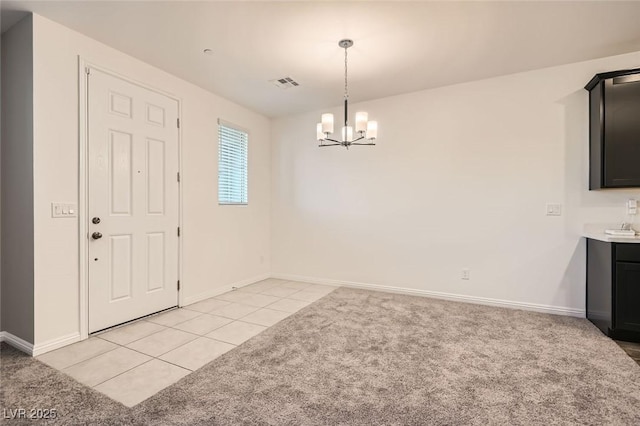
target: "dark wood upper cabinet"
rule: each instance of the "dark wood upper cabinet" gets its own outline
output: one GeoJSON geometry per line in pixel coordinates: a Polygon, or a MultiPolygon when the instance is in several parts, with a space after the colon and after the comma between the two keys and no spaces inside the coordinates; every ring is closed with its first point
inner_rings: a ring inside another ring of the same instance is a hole
{"type": "Polygon", "coordinates": [[[617,188],[640,187],[640,68],[597,74],[584,88],[589,91],[590,125],[590,176],[589,189],[617,188]]]}

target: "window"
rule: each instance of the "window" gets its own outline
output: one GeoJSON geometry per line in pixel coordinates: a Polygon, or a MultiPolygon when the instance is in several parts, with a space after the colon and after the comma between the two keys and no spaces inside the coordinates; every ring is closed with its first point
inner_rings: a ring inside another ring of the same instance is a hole
{"type": "Polygon", "coordinates": [[[248,203],[247,190],[248,156],[248,133],[219,120],[219,128],[218,132],[219,140],[218,177],[218,192],[219,204],[223,205],[232,204],[238,204],[242,205],[248,203]]]}

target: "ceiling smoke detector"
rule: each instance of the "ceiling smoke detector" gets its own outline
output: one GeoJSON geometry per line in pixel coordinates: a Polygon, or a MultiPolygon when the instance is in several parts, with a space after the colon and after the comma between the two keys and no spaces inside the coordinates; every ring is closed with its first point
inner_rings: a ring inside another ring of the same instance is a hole
{"type": "Polygon", "coordinates": [[[270,82],[274,84],[276,86],[282,89],[288,89],[290,88],[299,86],[299,83],[295,81],[290,77],[283,77],[283,78],[271,80],[270,82]]]}

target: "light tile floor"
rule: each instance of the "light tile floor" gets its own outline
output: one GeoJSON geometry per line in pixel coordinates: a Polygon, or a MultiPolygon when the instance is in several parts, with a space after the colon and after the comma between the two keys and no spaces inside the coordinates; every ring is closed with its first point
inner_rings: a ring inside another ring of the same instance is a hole
{"type": "Polygon", "coordinates": [[[333,291],[336,287],[273,279],[269,279],[187,306],[145,318],[132,323],[97,334],[84,341],[41,355],[37,359],[67,374],[82,383],[93,388],[130,407],[139,403],[292,314],[333,291]]]}

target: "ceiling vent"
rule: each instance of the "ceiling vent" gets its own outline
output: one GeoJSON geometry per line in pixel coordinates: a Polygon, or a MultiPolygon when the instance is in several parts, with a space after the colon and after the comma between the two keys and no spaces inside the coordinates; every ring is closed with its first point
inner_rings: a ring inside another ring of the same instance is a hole
{"type": "Polygon", "coordinates": [[[288,89],[290,88],[299,86],[299,83],[295,81],[290,77],[283,77],[283,78],[272,80],[271,81],[273,84],[282,89],[288,89]]]}

